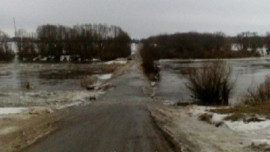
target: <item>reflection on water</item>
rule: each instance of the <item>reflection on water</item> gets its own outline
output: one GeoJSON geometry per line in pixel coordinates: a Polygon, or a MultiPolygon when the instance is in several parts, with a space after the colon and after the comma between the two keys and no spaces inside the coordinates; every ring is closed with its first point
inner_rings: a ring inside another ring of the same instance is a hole
{"type": "MultiPolygon", "coordinates": [[[[161,69],[161,78],[159,86],[156,93],[158,97],[163,97],[166,99],[171,100],[175,102],[182,101],[189,101],[191,100],[189,91],[186,89],[185,84],[187,82],[184,76],[186,69],[194,67],[199,67],[205,62],[210,62],[213,60],[162,60],[158,62],[161,69]]],[[[262,58],[237,59],[232,59],[224,60],[232,67],[233,75],[232,79],[236,82],[234,93],[230,99],[230,103],[240,102],[243,97],[247,92],[248,88],[254,88],[264,81],[266,76],[270,73],[270,58],[262,58]]]]}

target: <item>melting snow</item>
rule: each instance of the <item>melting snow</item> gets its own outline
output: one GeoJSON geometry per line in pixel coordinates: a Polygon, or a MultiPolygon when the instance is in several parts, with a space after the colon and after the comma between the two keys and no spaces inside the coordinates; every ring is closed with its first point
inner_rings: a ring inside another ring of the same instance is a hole
{"type": "Polygon", "coordinates": [[[211,109],[211,107],[197,106],[192,106],[190,110],[195,116],[199,116],[204,113],[208,113],[213,115],[212,118],[212,122],[217,123],[217,122],[221,122],[223,121],[226,126],[230,129],[234,131],[248,132],[249,131],[259,130],[267,128],[270,128],[270,120],[268,120],[260,122],[252,122],[246,123],[241,120],[242,121],[234,121],[236,122],[228,121],[224,121],[224,118],[228,116],[228,114],[218,114],[207,111],[211,109]]]}

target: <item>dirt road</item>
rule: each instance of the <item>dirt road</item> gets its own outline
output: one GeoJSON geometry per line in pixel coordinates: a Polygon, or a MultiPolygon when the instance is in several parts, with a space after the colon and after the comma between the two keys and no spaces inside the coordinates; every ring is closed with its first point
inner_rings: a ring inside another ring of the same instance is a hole
{"type": "Polygon", "coordinates": [[[146,78],[138,67],[140,67],[135,63],[134,63],[120,75],[113,79],[112,82],[116,87],[107,93],[96,102],[85,107],[79,107],[69,112],[69,117],[61,122],[62,126],[57,132],[49,136],[43,140],[27,149],[26,152],[170,152],[171,148],[159,131],[152,122],[150,115],[146,107],[149,101],[150,87],[149,83],[146,78]]]}

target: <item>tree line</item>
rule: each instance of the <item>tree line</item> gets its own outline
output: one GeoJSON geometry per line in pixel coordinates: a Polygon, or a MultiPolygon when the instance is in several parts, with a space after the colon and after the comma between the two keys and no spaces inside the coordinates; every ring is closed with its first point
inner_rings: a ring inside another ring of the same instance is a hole
{"type": "Polygon", "coordinates": [[[0,32],[0,61],[8,61],[12,60],[15,55],[15,53],[11,50],[11,46],[9,46],[9,42],[8,44],[9,39],[8,35],[1,31],[0,32]]]}
{"type": "Polygon", "coordinates": [[[229,58],[234,56],[237,57],[241,57],[239,53],[232,54],[230,51],[234,51],[232,46],[239,51],[243,51],[245,53],[242,53],[243,57],[246,57],[248,53],[246,52],[252,52],[248,55],[255,55],[258,50],[259,49],[264,47],[269,55],[270,51],[270,33],[268,33],[264,36],[261,36],[254,32],[243,32],[234,37],[228,36],[221,32],[213,33],[202,33],[190,32],[188,33],[179,33],[168,35],[167,34],[163,35],[153,36],[143,40],[146,49],[147,48],[152,47],[153,50],[154,48],[161,58],[214,58],[216,57],[211,55],[217,52],[221,54],[227,53],[229,58]]]}
{"type": "Polygon", "coordinates": [[[261,36],[256,33],[252,32],[243,32],[235,36],[226,36],[223,32],[211,33],[205,33],[190,32],[186,33],[166,34],[156,36],[152,36],[146,39],[143,39],[142,42],[145,45],[141,51],[141,55],[143,60],[143,66],[147,74],[148,73],[156,73],[157,69],[154,65],[154,60],[162,59],[179,58],[185,59],[194,58],[235,58],[256,56],[260,56],[259,49],[264,47],[264,48],[269,55],[270,51],[270,33],[268,33],[264,36],[261,36]]]}
{"type": "Polygon", "coordinates": [[[35,34],[29,34],[22,29],[17,31],[14,39],[17,45],[18,49],[18,56],[21,61],[33,61],[38,59],[45,58],[49,61],[59,61],[62,56],[70,56],[72,61],[89,61],[95,58],[102,60],[110,60],[121,57],[126,57],[130,55],[130,44],[131,40],[128,34],[119,27],[115,26],[110,26],[99,24],[85,24],[83,25],[78,25],[71,27],[60,25],[43,25],[38,27],[35,34]]]}

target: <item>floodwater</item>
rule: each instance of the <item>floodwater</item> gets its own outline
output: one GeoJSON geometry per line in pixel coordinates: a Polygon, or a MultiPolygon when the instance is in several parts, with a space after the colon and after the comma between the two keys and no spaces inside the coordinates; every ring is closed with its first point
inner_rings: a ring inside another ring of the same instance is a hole
{"type": "Polygon", "coordinates": [[[89,64],[74,64],[68,63],[56,64],[20,63],[16,62],[10,63],[0,63],[0,106],[38,106],[51,105],[74,102],[81,101],[88,101],[89,97],[91,93],[84,88],[86,87],[82,85],[83,80],[91,78],[94,76],[101,79],[107,79],[108,74],[112,72],[114,68],[113,65],[105,65],[101,63],[89,64]]]}
{"type": "MultiPolygon", "coordinates": [[[[160,70],[161,79],[156,92],[157,97],[163,98],[175,102],[185,102],[192,101],[190,93],[187,89],[185,85],[187,81],[184,74],[184,70],[191,67],[200,67],[203,63],[207,62],[211,62],[215,60],[160,60],[158,63],[160,67],[161,71],[160,70]]],[[[267,75],[270,75],[270,57],[262,57],[260,58],[256,58],[234,59],[224,59],[227,63],[232,69],[233,73],[232,80],[235,81],[235,86],[233,92],[233,94],[230,99],[231,104],[237,103],[242,101],[243,97],[246,95],[248,90],[256,88],[258,85],[264,81],[267,75]]]]}

